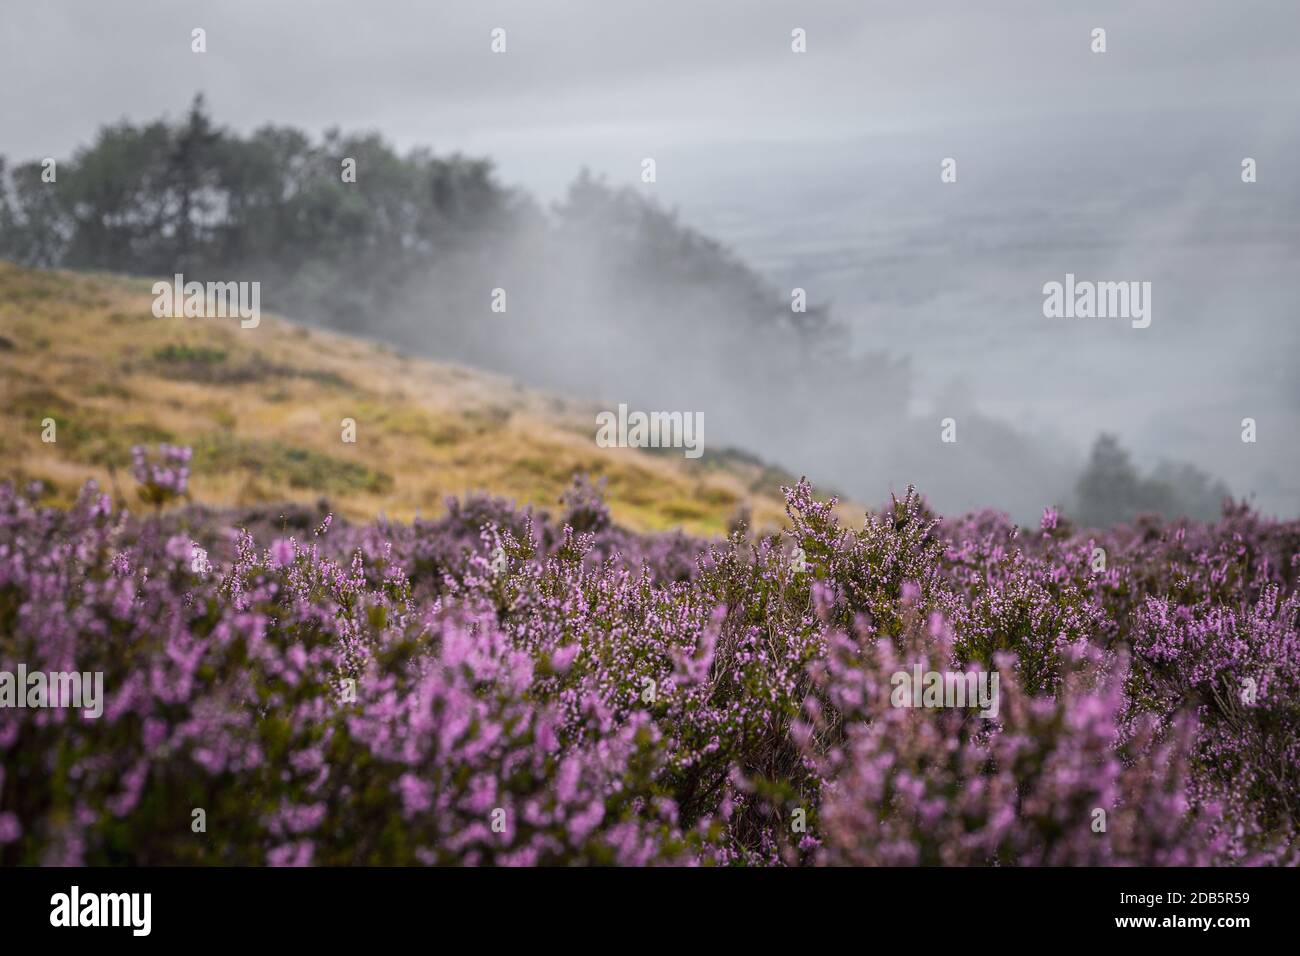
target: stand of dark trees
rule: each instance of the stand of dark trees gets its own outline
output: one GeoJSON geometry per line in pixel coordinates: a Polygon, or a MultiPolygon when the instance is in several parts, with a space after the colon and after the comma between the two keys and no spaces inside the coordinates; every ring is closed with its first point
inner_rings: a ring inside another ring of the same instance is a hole
{"type": "Polygon", "coordinates": [[[1210,521],[1219,515],[1224,501],[1231,497],[1228,487],[1189,463],[1160,462],[1147,476],[1142,476],[1114,435],[1101,434],[1092,449],[1089,461],[1078,481],[1072,515],[1084,525],[1100,527],[1131,521],[1142,514],[1158,514],[1169,519],[1184,515],[1210,521]]]}

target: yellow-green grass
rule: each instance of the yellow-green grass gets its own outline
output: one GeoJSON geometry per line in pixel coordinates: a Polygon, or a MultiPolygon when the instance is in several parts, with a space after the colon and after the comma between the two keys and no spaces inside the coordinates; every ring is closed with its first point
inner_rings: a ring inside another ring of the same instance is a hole
{"type": "Polygon", "coordinates": [[[43,481],[50,502],[69,503],[88,477],[134,502],[130,447],[167,441],[194,447],[192,498],[219,507],[327,499],[334,511],[356,520],[437,515],[446,496],[481,491],[552,509],[575,472],[605,479],[614,519],[636,531],[680,527],[695,533],[720,534],[741,506],[749,509],[756,527],[772,527],[784,519],[777,487],[784,475],[742,456],[708,450],[702,459],[595,445],[595,406],[522,387],[503,377],[406,355],[384,345],[264,316],[256,328],[242,329],[237,319],[155,318],[150,279],[22,268],[0,260],[0,480],[43,481]],[[356,444],[342,441],[343,419],[356,421],[356,444]],[[42,441],[44,419],[54,419],[56,442],[42,441]]]}

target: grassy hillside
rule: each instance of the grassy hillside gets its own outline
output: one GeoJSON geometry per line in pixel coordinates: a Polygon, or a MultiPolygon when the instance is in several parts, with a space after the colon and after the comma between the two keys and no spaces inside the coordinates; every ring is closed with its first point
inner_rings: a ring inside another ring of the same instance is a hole
{"type": "Polygon", "coordinates": [[[719,533],[742,504],[750,508],[756,525],[777,524],[783,515],[777,486],[788,477],[746,456],[707,447],[703,458],[690,462],[674,452],[598,448],[594,442],[596,407],[523,388],[498,376],[402,355],[382,345],[309,328],[264,315],[258,328],[241,329],[236,319],[154,318],[149,280],[26,269],[0,261],[0,479],[45,481],[50,501],[68,502],[89,476],[134,503],[129,463],[132,444],[179,443],[195,449],[190,494],[207,505],[228,506],[327,498],[336,512],[358,519],[437,514],[446,495],[482,491],[550,507],[576,471],[604,478],[615,519],[637,531],[675,526],[699,533],[719,533]],[[341,421],[355,419],[357,442],[343,443],[341,421]],[[43,443],[41,421],[55,419],[57,441],[43,443]]]}

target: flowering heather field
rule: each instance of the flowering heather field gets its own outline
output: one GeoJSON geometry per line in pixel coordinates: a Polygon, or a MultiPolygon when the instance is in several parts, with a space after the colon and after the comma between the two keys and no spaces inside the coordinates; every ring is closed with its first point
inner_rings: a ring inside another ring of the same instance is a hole
{"type": "Polygon", "coordinates": [[[41,508],[26,490],[0,486],[0,668],[104,673],[105,703],[99,720],[70,709],[0,709],[0,862],[7,864],[593,864],[752,865],[921,864],[1294,864],[1300,776],[1299,522],[1273,522],[1235,505],[1212,525],[1152,523],[1088,533],[1050,510],[1031,532],[992,512],[941,521],[913,494],[846,528],[806,482],[786,491],[789,530],[763,538],[739,528],[725,541],[620,530],[591,485],[577,480],[554,518],[483,497],[453,503],[439,520],[357,526],[307,512],[219,515],[195,505],[166,509],[187,487],[187,451],[135,456],[141,512],[122,511],[92,483],[72,509],[41,508]],[[891,706],[891,675],[921,669],[997,671],[999,712],[891,706]]]}

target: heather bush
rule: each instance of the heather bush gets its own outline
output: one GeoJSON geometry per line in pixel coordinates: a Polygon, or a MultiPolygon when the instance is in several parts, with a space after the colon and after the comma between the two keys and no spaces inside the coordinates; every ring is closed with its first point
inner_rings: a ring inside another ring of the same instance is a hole
{"type": "Polygon", "coordinates": [[[189,465],[192,455],[191,448],[164,444],[159,446],[157,458],[152,460],[144,446],[138,445],[132,447],[132,475],[140,485],[139,492],[141,500],[158,508],[187,493],[189,465]]]}
{"type": "Polygon", "coordinates": [[[1217,846],[1211,826],[1189,810],[1186,794],[1186,724],[1179,722],[1158,742],[1149,721],[1126,730],[1120,720],[1123,703],[1121,679],[1110,672],[1103,654],[1085,645],[1068,648],[1057,693],[1051,697],[1026,694],[1008,653],[999,651],[995,663],[1001,676],[999,715],[991,721],[957,708],[914,710],[890,706],[890,675],[920,662],[923,669],[948,670],[959,658],[949,626],[935,613],[924,627],[914,620],[901,653],[891,640],[837,635],[818,676],[829,707],[809,706],[810,719],[797,730],[826,777],[820,814],[825,835],[820,861],[859,864],[1184,865],[1216,862],[1217,846]]]}
{"type": "Polygon", "coordinates": [[[89,484],[69,511],[38,507],[35,497],[0,485],[0,670],[103,672],[103,716],[65,708],[0,708],[0,862],[13,863],[462,864],[1194,864],[1295,862],[1300,671],[1294,523],[1270,522],[1233,505],[1212,525],[1155,522],[1086,533],[1052,510],[1032,532],[989,512],[943,521],[912,490],[850,530],[804,481],[787,490],[788,528],[706,542],[678,534],[636,535],[614,524],[597,485],[577,479],[554,516],[483,496],[450,502],[440,518],[350,526],[320,506],[233,514],[190,505],[163,511],[153,488],[184,491],[183,457],[163,450],[169,464],[142,463],[139,478],[154,513],[135,517],[89,484]],[[997,673],[1000,703],[991,717],[968,707],[895,707],[890,683],[919,664],[923,671],[997,673]]]}
{"type": "Polygon", "coordinates": [[[1163,717],[1189,707],[1195,711],[1197,726],[1195,760],[1200,772],[1196,794],[1203,799],[1219,799],[1232,809],[1237,834],[1278,833],[1294,844],[1300,806],[1300,706],[1297,702],[1300,691],[1300,596],[1293,592],[1284,598],[1278,585],[1269,585],[1255,602],[1243,610],[1207,602],[1178,606],[1164,598],[1149,597],[1135,619],[1134,650],[1144,665],[1130,687],[1130,709],[1163,717]]]}

